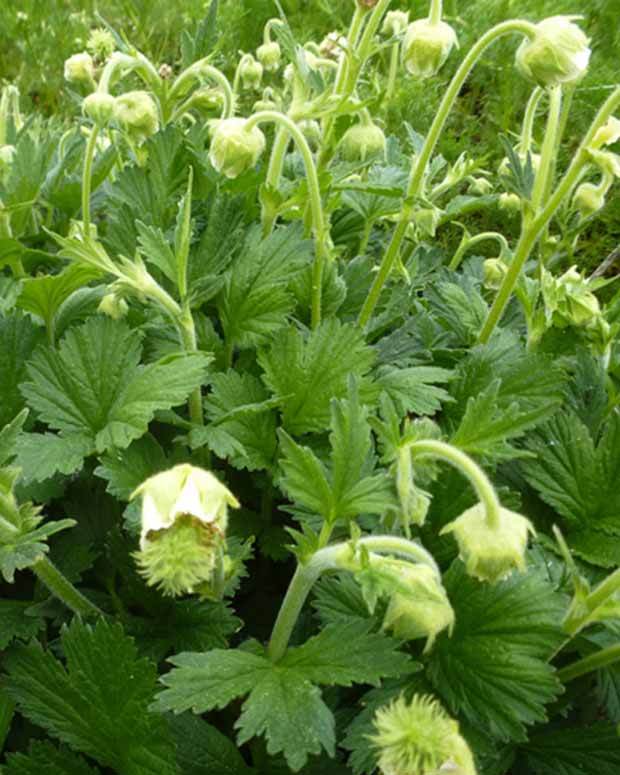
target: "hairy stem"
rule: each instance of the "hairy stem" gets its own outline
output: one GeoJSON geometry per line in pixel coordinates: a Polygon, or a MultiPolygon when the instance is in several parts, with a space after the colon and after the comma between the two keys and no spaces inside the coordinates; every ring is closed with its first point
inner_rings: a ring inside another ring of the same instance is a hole
{"type": "Polygon", "coordinates": [[[84,161],[82,180],[82,210],[83,232],[86,237],[90,236],[91,216],[90,206],[92,183],[92,171],[96,147],[99,132],[99,128],[96,124],[92,126],[90,135],[87,142],[84,161]]]}
{"type": "Polygon", "coordinates": [[[489,240],[496,240],[500,245],[500,251],[503,253],[508,253],[509,247],[505,238],[501,233],[489,231],[491,232],[483,232],[468,239],[463,241],[455,253],[448,267],[451,270],[456,270],[459,266],[468,250],[481,242],[489,240]]]}
{"type": "Polygon", "coordinates": [[[620,644],[603,649],[595,654],[581,659],[563,668],[558,671],[558,677],[563,683],[567,683],[590,672],[604,668],[620,661],[620,644]]]}
{"type": "Polygon", "coordinates": [[[447,120],[463,85],[477,62],[489,46],[501,37],[508,34],[517,33],[531,37],[535,34],[535,25],[521,20],[514,20],[498,24],[482,36],[470,50],[455,74],[443,98],[430,128],[419,156],[414,156],[407,191],[400,218],[361,311],[358,320],[358,326],[365,328],[370,320],[385,284],[391,272],[399,254],[401,246],[414,211],[416,200],[421,193],[428,165],[445,126],[447,120]]]}
{"type": "Polygon", "coordinates": [[[477,494],[480,501],[484,506],[488,527],[495,528],[499,525],[500,503],[493,485],[481,467],[467,455],[452,445],[436,440],[424,440],[411,443],[410,448],[414,459],[428,457],[443,460],[456,468],[468,478],[477,494]]]}
{"type": "Polygon", "coordinates": [[[443,4],[442,0],[431,0],[431,3],[429,15],[429,21],[433,24],[438,24],[442,20],[443,12],[443,4]]]}
{"type": "Polygon", "coordinates": [[[102,612],[81,593],[73,585],[47,558],[42,558],[32,565],[32,569],[41,582],[49,589],[51,593],[76,614],[85,618],[101,616],[102,612]]]}

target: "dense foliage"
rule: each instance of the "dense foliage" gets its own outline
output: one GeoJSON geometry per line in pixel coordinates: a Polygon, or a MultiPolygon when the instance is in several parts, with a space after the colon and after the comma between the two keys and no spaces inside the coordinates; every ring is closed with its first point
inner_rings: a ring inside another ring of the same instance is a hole
{"type": "MultiPolygon", "coordinates": [[[[232,26],[230,3],[188,3],[180,20],[174,3],[144,5],[140,13],[162,13],[158,34],[150,37],[133,2],[134,18],[69,16],[85,38],[64,63],[41,113],[31,110],[13,83],[0,96],[0,750],[2,775],[148,775],[270,775],[287,772],[369,775],[610,775],[620,768],[620,412],[620,293],[615,285],[616,239],[614,184],[620,173],[620,88],[600,88],[611,67],[593,74],[610,39],[598,16],[586,21],[592,42],[576,17],[540,18],[541,2],[516,21],[509,1],[483,13],[434,0],[427,9],[381,0],[350,0],[312,12],[300,1],[253,6],[232,26]]],[[[5,8],[13,51],[35,39],[34,12],[5,8]]]]}

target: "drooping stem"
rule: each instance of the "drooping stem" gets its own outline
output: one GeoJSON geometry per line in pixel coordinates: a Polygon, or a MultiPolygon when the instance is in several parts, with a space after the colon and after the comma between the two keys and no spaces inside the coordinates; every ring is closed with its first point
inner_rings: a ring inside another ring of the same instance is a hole
{"type": "Polygon", "coordinates": [[[320,185],[316,167],[310,146],[299,127],[287,116],[276,111],[262,111],[253,115],[248,119],[246,127],[248,131],[262,123],[270,122],[285,130],[294,142],[302,157],[306,174],[315,247],[315,255],[312,278],[312,308],[311,315],[312,327],[315,328],[320,324],[321,318],[322,286],[324,267],[329,254],[327,242],[328,236],[321,198],[320,185]]]}
{"type": "Polygon", "coordinates": [[[459,266],[468,250],[483,241],[492,240],[499,242],[501,253],[508,253],[509,247],[505,238],[501,233],[490,231],[488,232],[483,232],[463,241],[455,253],[449,265],[449,270],[456,270],[459,266]]]}
{"type": "Polygon", "coordinates": [[[519,146],[519,150],[526,155],[530,150],[532,145],[534,123],[537,109],[544,92],[543,87],[536,87],[532,92],[527,104],[524,116],[520,141],[519,146]]]}
{"type": "Polygon", "coordinates": [[[42,583],[49,589],[51,593],[76,614],[85,618],[101,616],[102,612],[81,593],[73,585],[47,558],[42,558],[32,565],[32,569],[42,583]]]}
{"type": "Polygon", "coordinates": [[[541,151],[541,157],[532,192],[530,214],[534,217],[539,213],[547,188],[550,175],[554,167],[554,160],[557,154],[557,140],[562,104],[562,91],[561,86],[555,86],[549,89],[549,111],[545,135],[541,151]]]}
{"type": "Polygon", "coordinates": [[[399,254],[402,242],[413,214],[417,198],[421,193],[428,165],[445,126],[447,120],[463,85],[477,62],[489,46],[502,36],[513,33],[519,33],[533,38],[536,30],[535,25],[521,20],[514,20],[498,24],[482,36],[470,50],[455,74],[442,100],[425,140],[422,150],[413,160],[407,191],[400,218],[361,311],[358,320],[358,325],[365,329],[377,304],[383,288],[391,272],[399,254]]]}
{"type": "Polygon", "coordinates": [[[579,179],[582,171],[589,159],[587,150],[597,131],[604,125],[620,104],[620,88],[617,88],[604,103],[591,125],[566,173],[547,203],[522,233],[513,259],[497,294],[479,337],[481,343],[488,342],[496,326],[499,322],[511,297],[524,265],[528,259],[534,246],[542,233],[579,179]]]}
{"type": "MultiPolygon", "coordinates": [[[[266,178],[266,185],[268,189],[277,189],[279,185],[281,177],[287,150],[290,142],[290,136],[286,128],[280,127],[276,133],[268,167],[266,178]]],[[[262,222],[263,237],[267,237],[272,231],[277,215],[276,208],[263,204],[261,216],[262,222]]]]}
{"type": "Polygon", "coordinates": [[[167,97],[167,103],[169,104],[175,101],[179,96],[183,94],[192,80],[206,78],[215,82],[221,89],[224,100],[221,118],[228,118],[232,116],[234,111],[234,96],[233,89],[227,77],[217,68],[211,65],[205,60],[201,60],[192,65],[179,75],[171,87],[167,97]]]}
{"type": "Polygon", "coordinates": [[[84,160],[82,182],[82,210],[83,232],[86,237],[90,236],[91,216],[90,206],[92,183],[92,171],[96,147],[100,127],[96,124],[92,126],[90,135],[87,142],[84,160]]]}
{"type": "Polygon", "coordinates": [[[599,669],[612,665],[620,660],[620,644],[605,648],[594,654],[579,660],[563,668],[558,671],[558,677],[563,683],[567,683],[577,678],[599,669]]]}
{"type": "Polygon", "coordinates": [[[411,443],[410,448],[414,458],[428,457],[443,460],[456,468],[469,479],[478,496],[480,502],[484,505],[487,523],[492,529],[499,525],[500,503],[492,483],[480,466],[467,455],[452,445],[438,440],[424,440],[411,443]]]}
{"type": "Polygon", "coordinates": [[[323,573],[330,570],[352,571],[358,567],[359,560],[357,550],[361,545],[369,552],[398,555],[413,562],[429,565],[439,577],[440,572],[434,559],[423,547],[413,541],[391,535],[383,536],[364,536],[354,542],[344,542],[320,549],[304,564],[300,563],[291,581],[275,622],[267,649],[268,656],[275,662],[279,660],[285,653],[292,633],[300,613],[313,586],[323,573]]]}

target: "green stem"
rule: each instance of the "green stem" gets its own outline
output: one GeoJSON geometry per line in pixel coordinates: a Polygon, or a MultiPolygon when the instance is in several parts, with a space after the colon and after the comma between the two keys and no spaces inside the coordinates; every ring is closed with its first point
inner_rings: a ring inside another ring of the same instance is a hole
{"type": "Polygon", "coordinates": [[[99,132],[99,126],[96,124],[92,126],[90,135],[87,142],[84,161],[82,181],[82,210],[83,232],[87,238],[90,234],[91,216],[90,205],[92,181],[92,170],[97,140],[99,132]]]}
{"type": "MultiPolygon", "coordinates": [[[[284,127],[280,127],[276,134],[268,167],[266,178],[266,186],[270,189],[277,189],[279,186],[285,159],[290,140],[290,136],[288,132],[284,127]]],[[[272,232],[277,216],[277,209],[263,205],[262,210],[262,222],[263,236],[266,237],[272,232]]]]}
{"type": "Polygon", "coordinates": [[[472,47],[455,74],[442,100],[437,113],[430,128],[419,156],[414,156],[406,196],[400,218],[371,288],[358,318],[358,325],[364,329],[371,318],[385,284],[390,275],[399,252],[415,207],[416,199],[421,193],[428,165],[445,126],[446,122],[461,89],[476,63],[491,44],[506,34],[519,33],[532,38],[537,30],[534,24],[520,20],[513,20],[498,24],[482,36],[472,47]]]}
{"type": "Polygon", "coordinates": [[[229,81],[221,71],[204,60],[200,60],[181,73],[172,85],[168,94],[167,101],[172,102],[185,93],[186,89],[192,80],[204,77],[213,81],[220,86],[224,97],[224,104],[221,118],[228,118],[233,115],[235,102],[233,89],[229,81]]]}
{"type": "Polygon", "coordinates": [[[246,123],[247,132],[261,123],[270,122],[287,131],[295,143],[303,159],[306,174],[315,243],[315,256],[312,279],[312,310],[311,315],[312,327],[316,328],[320,323],[321,319],[322,285],[324,268],[329,252],[327,244],[328,236],[322,204],[319,180],[315,164],[309,144],[298,126],[286,115],[273,111],[261,111],[251,116],[246,123]]]}
{"type": "MultiPolygon", "coordinates": [[[[178,326],[179,332],[185,351],[189,353],[194,353],[198,352],[197,341],[194,321],[190,308],[186,306],[182,316],[178,321],[178,326]]],[[[204,424],[201,387],[197,387],[191,394],[189,400],[189,409],[190,419],[193,424],[200,425],[204,424]]]]}
{"type": "Polygon", "coordinates": [[[483,470],[467,455],[452,445],[436,440],[424,440],[411,443],[410,448],[414,458],[429,457],[443,460],[456,468],[468,478],[477,494],[480,502],[484,505],[487,523],[490,528],[495,528],[499,525],[500,503],[494,488],[491,482],[483,470]]]}
{"type": "Polygon", "coordinates": [[[532,92],[527,104],[524,116],[521,135],[521,139],[519,144],[519,148],[522,153],[527,154],[531,148],[533,136],[533,130],[537,108],[544,93],[543,87],[536,87],[532,92]]]}
{"type": "Polygon", "coordinates": [[[300,613],[313,586],[323,573],[330,570],[355,570],[356,564],[357,548],[363,546],[370,552],[399,555],[415,562],[427,564],[439,575],[439,570],[433,557],[424,548],[412,541],[395,536],[366,536],[352,543],[345,542],[319,549],[306,564],[299,564],[291,581],[275,622],[267,649],[268,656],[276,663],[285,653],[292,633],[300,613]]]}
{"type": "Polygon", "coordinates": [[[532,192],[530,214],[535,217],[540,211],[557,152],[557,136],[559,127],[562,105],[562,86],[554,86],[549,91],[550,104],[545,136],[541,151],[541,157],[532,192]]]}
{"type": "Polygon", "coordinates": [[[577,678],[587,674],[593,671],[598,670],[613,664],[620,660],[620,644],[618,644],[604,649],[592,655],[579,660],[563,668],[558,671],[558,677],[563,683],[567,683],[577,678]]]}
{"type": "Polygon", "coordinates": [[[597,131],[604,125],[620,104],[620,88],[617,88],[603,104],[581,144],[569,168],[553,194],[540,212],[523,232],[513,258],[503,282],[499,289],[479,338],[480,343],[487,343],[500,320],[510,299],[523,267],[538,239],[578,180],[584,167],[588,164],[589,159],[587,150],[597,131]]]}
{"type": "Polygon", "coordinates": [[[467,251],[479,243],[488,240],[496,240],[500,245],[501,253],[507,254],[509,250],[508,244],[504,236],[501,233],[489,231],[491,232],[483,232],[468,239],[463,241],[455,253],[448,267],[451,270],[457,270],[467,251]]]}
{"type": "Polygon", "coordinates": [[[42,583],[61,601],[76,614],[85,618],[102,616],[102,612],[71,584],[65,576],[45,557],[33,564],[32,569],[42,583]]]}
{"type": "Polygon", "coordinates": [[[388,104],[392,101],[395,91],[397,78],[399,69],[400,42],[396,41],[391,47],[389,72],[388,81],[385,98],[388,104]]]}
{"type": "Polygon", "coordinates": [[[442,0],[432,0],[429,15],[429,21],[433,24],[437,24],[442,21],[443,11],[443,4],[442,0]]]}

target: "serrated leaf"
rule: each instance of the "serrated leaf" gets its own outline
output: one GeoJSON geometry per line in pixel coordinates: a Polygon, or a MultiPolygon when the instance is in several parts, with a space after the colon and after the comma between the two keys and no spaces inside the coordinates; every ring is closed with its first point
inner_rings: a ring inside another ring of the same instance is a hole
{"type": "Polygon", "coordinates": [[[6,426],[24,407],[25,403],[18,387],[26,375],[26,364],[35,348],[43,337],[43,330],[35,327],[29,318],[21,313],[15,313],[5,318],[0,318],[0,394],[2,398],[0,405],[0,427],[6,426]]]}
{"type": "Polygon", "coordinates": [[[126,325],[106,318],[95,318],[68,332],[57,351],[44,347],[38,349],[28,367],[30,381],[22,385],[22,392],[39,415],[49,426],[65,435],[77,434],[90,440],[99,452],[113,448],[124,448],[144,434],[156,411],[170,408],[184,402],[191,391],[203,382],[208,358],[201,354],[180,356],[144,366],[140,365],[141,347],[139,340],[126,325]]]}
{"type": "Polygon", "coordinates": [[[248,767],[234,743],[215,727],[189,713],[176,717],[172,717],[170,723],[171,729],[177,745],[177,761],[184,775],[251,775],[257,771],[248,767]]]}
{"type": "Polygon", "coordinates": [[[596,775],[611,774],[620,770],[620,738],[616,726],[604,722],[600,722],[589,727],[561,727],[557,729],[549,728],[533,735],[528,743],[522,748],[522,760],[525,768],[524,772],[540,775],[596,775]]]}
{"type": "Polygon", "coordinates": [[[146,260],[158,268],[171,282],[176,283],[176,261],[174,252],[168,241],[160,228],[149,226],[140,221],[136,221],[135,225],[138,235],[138,243],[140,247],[140,251],[146,260]]]}
{"type": "Polygon", "coordinates": [[[109,624],[102,620],[94,628],[75,620],[64,632],[61,639],[67,662],[66,668],[49,652],[44,651],[38,644],[18,647],[6,657],[5,666],[7,670],[6,689],[24,716],[73,748],[95,758],[101,765],[110,767],[125,775],[147,775],[154,772],[163,775],[177,775],[173,746],[163,719],[148,713],[147,708],[154,690],[156,675],[154,665],[137,657],[135,646],[118,625],[109,624]]]}
{"type": "Polygon", "coordinates": [[[453,378],[453,373],[446,369],[427,366],[417,366],[403,369],[384,367],[379,370],[376,379],[377,387],[387,393],[394,403],[401,416],[409,413],[419,415],[433,415],[441,409],[443,403],[453,400],[450,395],[444,388],[436,386],[450,382],[453,378]]]}
{"type": "Polygon", "coordinates": [[[71,434],[64,436],[48,433],[25,433],[18,439],[16,463],[21,469],[23,478],[26,482],[37,481],[43,481],[58,473],[65,475],[73,474],[81,469],[85,458],[94,452],[93,442],[91,438],[78,434],[71,434]]]}
{"type": "Polygon", "coordinates": [[[270,348],[259,353],[258,360],[264,371],[264,380],[274,395],[282,397],[282,416],[285,429],[293,435],[323,431],[329,422],[331,399],[345,397],[349,375],[364,376],[371,368],[374,358],[373,352],[364,342],[363,335],[357,327],[331,319],[323,322],[317,329],[306,335],[292,327],[280,332],[275,336],[270,348]]]}
{"type": "Polygon", "coordinates": [[[218,309],[227,342],[246,347],[264,343],[269,335],[283,326],[294,307],[294,298],[287,288],[290,282],[310,259],[310,243],[302,238],[302,230],[295,225],[279,229],[266,239],[261,241],[260,229],[254,228],[249,233],[240,255],[234,263],[218,303],[218,309]]]}
{"type": "Polygon", "coordinates": [[[563,639],[561,624],[564,612],[564,602],[542,570],[531,567],[526,574],[514,574],[507,580],[496,585],[483,584],[467,576],[463,564],[457,561],[444,577],[445,586],[455,612],[456,622],[452,636],[440,636],[428,664],[428,676],[436,691],[453,713],[463,716],[474,726],[500,740],[526,740],[526,726],[546,720],[545,706],[560,694],[561,686],[548,661],[554,649],[563,639]]]}
{"type": "Polygon", "coordinates": [[[28,601],[14,600],[0,600],[0,650],[5,649],[14,639],[25,640],[35,637],[44,626],[44,620],[33,611],[29,613],[32,603],[28,601]]]}
{"type": "Polygon", "coordinates": [[[0,430],[0,466],[3,466],[13,458],[16,452],[16,443],[28,415],[28,411],[24,409],[14,419],[0,430]]]}
{"type": "Polygon", "coordinates": [[[97,775],[99,770],[89,766],[83,758],[64,748],[57,748],[49,743],[43,742],[32,742],[27,754],[17,753],[9,754],[2,770],[3,775],[39,775],[44,772],[48,775],[97,775]]]}
{"type": "Polygon", "coordinates": [[[99,466],[94,470],[96,475],[107,481],[107,490],[112,496],[127,502],[136,488],[152,475],[168,467],[168,461],[163,450],[155,438],[151,434],[147,434],[123,450],[112,451],[101,456],[99,466]]]}

